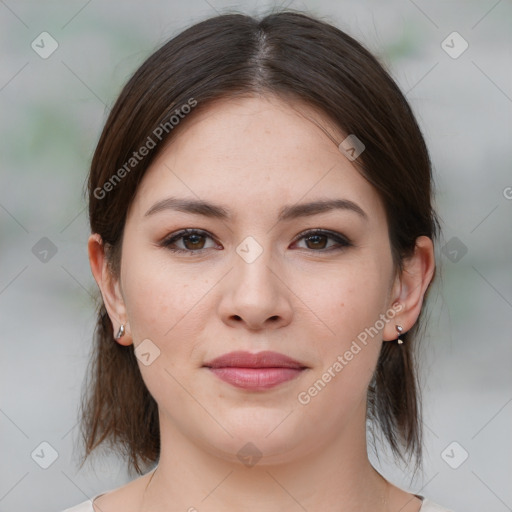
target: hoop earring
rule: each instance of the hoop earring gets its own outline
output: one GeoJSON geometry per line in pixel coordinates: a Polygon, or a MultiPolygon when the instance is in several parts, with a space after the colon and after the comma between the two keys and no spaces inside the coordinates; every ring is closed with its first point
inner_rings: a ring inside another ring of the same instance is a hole
{"type": "Polygon", "coordinates": [[[119,339],[124,335],[125,331],[124,324],[121,324],[119,330],[116,335],[116,339],[119,339]]]}
{"type": "Polygon", "coordinates": [[[399,337],[401,336],[403,331],[403,327],[400,325],[396,325],[396,329],[398,333],[397,343],[400,345],[403,344],[403,340],[399,337]]]}

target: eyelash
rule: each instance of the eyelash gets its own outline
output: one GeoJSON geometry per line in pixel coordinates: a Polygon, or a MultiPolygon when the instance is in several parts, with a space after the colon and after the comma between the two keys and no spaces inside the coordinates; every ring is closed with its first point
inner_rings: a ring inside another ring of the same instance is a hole
{"type": "MultiPolygon", "coordinates": [[[[293,242],[294,243],[304,238],[311,237],[317,235],[326,236],[331,239],[336,241],[338,245],[330,248],[317,250],[313,249],[305,249],[310,251],[323,253],[335,250],[342,250],[353,245],[346,237],[340,234],[326,230],[308,230],[297,235],[293,242]]],[[[201,253],[210,248],[206,248],[195,250],[184,249],[173,247],[171,247],[172,244],[188,235],[200,235],[214,239],[207,232],[197,229],[183,229],[163,240],[160,245],[175,253],[185,253],[191,256],[198,253],[201,253]]]]}

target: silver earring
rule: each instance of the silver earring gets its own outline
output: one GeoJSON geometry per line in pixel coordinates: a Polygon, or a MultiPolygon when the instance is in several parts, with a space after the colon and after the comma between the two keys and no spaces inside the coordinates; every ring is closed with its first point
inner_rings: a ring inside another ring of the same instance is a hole
{"type": "Polygon", "coordinates": [[[398,333],[398,337],[397,342],[399,345],[403,344],[403,340],[399,338],[401,336],[403,331],[403,327],[400,325],[396,325],[396,329],[398,333]]]}
{"type": "Polygon", "coordinates": [[[119,330],[116,335],[116,339],[119,339],[124,335],[125,331],[124,324],[121,324],[119,330]]]}

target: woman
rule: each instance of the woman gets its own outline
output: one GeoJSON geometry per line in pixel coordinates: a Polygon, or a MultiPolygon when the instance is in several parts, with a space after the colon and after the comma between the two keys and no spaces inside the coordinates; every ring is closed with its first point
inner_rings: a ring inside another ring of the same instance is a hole
{"type": "Polygon", "coordinates": [[[111,112],[93,158],[89,180],[90,235],[88,248],[91,268],[102,295],[91,376],[83,406],[83,431],[87,456],[101,443],[110,442],[142,477],[68,510],[109,512],[274,510],[431,512],[445,510],[425,498],[394,486],[374,469],[368,459],[366,422],[382,432],[396,456],[406,460],[421,458],[421,418],[413,352],[424,302],[435,272],[433,243],[439,227],[431,204],[431,167],[425,142],[404,96],[377,60],[358,43],[333,26],[300,13],[278,12],[259,20],[240,15],[221,15],[188,28],[149,57],[126,85],[111,112]]]}

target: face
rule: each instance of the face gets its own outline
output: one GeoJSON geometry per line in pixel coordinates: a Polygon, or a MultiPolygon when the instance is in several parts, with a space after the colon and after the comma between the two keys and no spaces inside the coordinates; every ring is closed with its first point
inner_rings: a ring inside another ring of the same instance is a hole
{"type": "Polygon", "coordinates": [[[376,364],[385,329],[394,324],[395,277],[385,212],[378,194],[317,125],[328,125],[319,113],[301,104],[290,105],[272,97],[223,100],[196,114],[152,164],[140,184],[125,223],[119,286],[133,343],[144,356],[138,362],[144,381],[158,404],[163,428],[181,435],[213,453],[232,460],[244,444],[252,442],[270,463],[291,460],[337,440],[342,432],[363,436],[366,390],[376,364]],[[278,356],[252,360],[237,358],[212,364],[212,360],[235,351],[253,354],[271,350],[278,356]],[[304,204],[337,200],[336,208],[304,208],[304,204]],[[186,207],[183,201],[204,201],[214,207],[186,207]]]}

